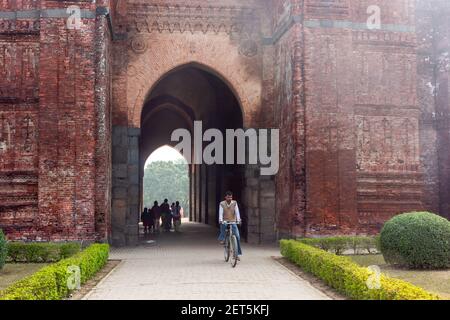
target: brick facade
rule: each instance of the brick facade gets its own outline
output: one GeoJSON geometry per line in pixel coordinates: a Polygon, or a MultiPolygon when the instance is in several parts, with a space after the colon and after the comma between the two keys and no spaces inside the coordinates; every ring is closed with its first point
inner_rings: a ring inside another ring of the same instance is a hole
{"type": "Polygon", "coordinates": [[[230,170],[191,166],[191,207],[194,220],[214,224],[214,204],[225,187],[239,186],[243,193],[239,195],[246,218],[247,239],[252,242],[270,241],[283,236],[317,236],[331,234],[376,233],[388,217],[404,211],[426,209],[450,217],[450,80],[450,4],[444,0],[328,0],[256,0],[186,1],[112,0],[92,1],[4,0],[0,2],[0,226],[11,239],[44,240],[108,240],[118,245],[135,243],[141,190],[143,158],[160,140],[149,141],[144,116],[149,108],[171,106],[182,118],[205,121],[209,126],[229,124],[249,128],[280,128],[280,170],[276,177],[259,177],[252,166],[230,170]],[[200,77],[192,84],[211,93],[190,95],[164,85],[168,75],[200,77]],[[242,119],[219,119],[200,102],[199,96],[211,98],[217,110],[226,110],[225,100],[232,104],[231,94],[236,98],[242,119]],[[367,27],[369,6],[380,7],[381,28],[372,30],[367,27]],[[68,6],[78,6],[82,24],[80,28],[68,29],[68,6]],[[237,179],[225,178],[235,171],[237,179]]]}

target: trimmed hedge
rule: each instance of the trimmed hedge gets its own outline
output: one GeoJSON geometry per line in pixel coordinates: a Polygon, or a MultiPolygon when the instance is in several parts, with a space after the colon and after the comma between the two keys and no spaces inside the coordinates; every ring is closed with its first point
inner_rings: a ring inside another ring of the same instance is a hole
{"type": "Polygon", "coordinates": [[[68,287],[67,282],[72,275],[67,268],[70,266],[78,266],[80,270],[81,279],[80,283],[83,284],[95,275],[107,262],[109,253],[109,246],[106,244],[93,244],[81,252],[71,257],[45,267],[30,276],[20,280],[4,290],[0,292],[0,300],[58,300],[67,297],[71,291],[68,287]]]}
{"type": "Polygon", "coordinates": [[[438,269],[450,267],[450,221],[437,215],[427,212],[412,212],[398,215],[386,222],[381,232],[381,250],[386,262],[392,264],[397,264],[411,268],[428,269],[438,269]]]}
{"type": "Polygon", "coordinates": [[[281,240],[280,243],[281,254],[285,257],[299,266],[304,270],[324,280],[327,284],[343,294],[353,299],[364,300],[438,300],[439,296],[428,292],[423,289],[401,280],[391,278],[383,274],[380,277],[381,289],[369,289],[366,283],[372,272],[365,268],[361,267],[346,257],[338,256],[320,249],[315,248],[300,242],[293,240],[281,240]]]}
{"type": "Polygon", "coordinates": [[[0,270],[2,269],[5,263],[7,255],[8,248],[7,247],[7,242],[2,230],[0,228],[0,270]]]}
{"type": "Polygon", "coordinates": [[[378,247],[377,241],[377,237],[363,236],[337,236],[335,237],[311,238],[306,238],[298,239],[299,242],[327,251],[330,251],[338,255],[342,254],[347,250],[352,250],[356,253],[365,251],[370,254],[375,253],[378,247]]]}
{"type": "Polygon", "coordinates": [[[8,261],[16,263],[19,262],[33,263],[50,262],[55,262],[69,257],[81,251],[81,245],[78,243],[35,243],[13,242],[8,242],[8,261]]]}

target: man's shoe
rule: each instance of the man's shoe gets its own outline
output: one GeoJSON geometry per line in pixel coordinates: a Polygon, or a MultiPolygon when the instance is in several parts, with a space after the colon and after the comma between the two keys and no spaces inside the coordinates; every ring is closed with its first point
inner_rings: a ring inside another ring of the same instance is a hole
{"type": "Polygon", "coordinates": [[[238,255],[237,257],[237,261],[241,261],[240,257],[238,255]]]}

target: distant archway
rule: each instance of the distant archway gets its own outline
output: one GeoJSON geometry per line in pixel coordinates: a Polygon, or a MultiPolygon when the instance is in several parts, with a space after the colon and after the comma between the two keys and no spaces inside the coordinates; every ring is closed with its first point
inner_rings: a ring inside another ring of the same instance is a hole
{"type": "Polygon", "coordinates": [[[155,200],[160,204],[166,198],[172,203],[178,201],[184,209],[184,213],[189,216],[189,168],[188,161],[175,149],[167,145],[155,149],[147,159],[144,165],[144,170],[142,194],[142,198],[141,202],[143,207],[149,208],[153,206],[155,200]]]}

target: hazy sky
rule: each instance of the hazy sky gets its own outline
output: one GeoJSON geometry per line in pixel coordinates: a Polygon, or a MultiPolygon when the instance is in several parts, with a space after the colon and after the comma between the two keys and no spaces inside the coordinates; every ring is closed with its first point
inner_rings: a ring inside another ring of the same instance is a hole
{"type": "Polygon", "coordinates": [[[145,166],[150,163],[152,162],[159,161],[174,161],[180,159],[184,159],[182,155],[179,152],[172,148],[168,146],[163,146],[154,151],[149,157],[146,161],[145,166]]]}

